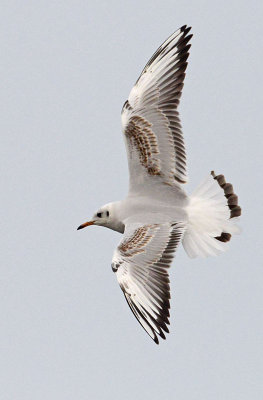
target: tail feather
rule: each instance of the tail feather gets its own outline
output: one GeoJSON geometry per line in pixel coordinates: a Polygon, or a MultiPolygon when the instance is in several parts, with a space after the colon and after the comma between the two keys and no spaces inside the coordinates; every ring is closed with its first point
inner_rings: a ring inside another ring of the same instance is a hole
{"type": "Polygon", "coordinates": [[[224,190],[224,194],[227,199],[227,203],[230,210],[230,218],[239,217],[241,214],[241,208],[238,204],[238,197],[234,192],[232,184],[228,183],[226,183],[224,175],[220,175],[216,176],[214,172],[215,171],[211,171],[211,174],[213,177],[218,183],[220,187],[224,190]]]}
{"type": "Polygon", "coordinates": [[[241,209],[238,203],[238,198],[233,190],[233,186],[226,182],[223,175],[216,175],[213,170],[210,176],[198,186],[191,196],[187,211],[189,220],[187,229],[183,239],[183,245],[188,255],[191,257],[215,255],[227,249],[227,245],[230,240],[232,235],[240,232],[240,229],[236,223],[241,213],[241,209]]]}

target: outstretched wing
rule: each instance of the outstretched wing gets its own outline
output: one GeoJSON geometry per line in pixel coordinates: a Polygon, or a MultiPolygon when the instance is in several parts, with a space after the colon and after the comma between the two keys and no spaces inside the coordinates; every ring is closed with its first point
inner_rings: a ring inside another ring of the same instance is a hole
{"type": "Polygon", "coordinates": [[[138,321],[155,342],[159,343],[157,335],[165,339],[165,332],[169,332],[167,325],[169,324],[170,294],[169,276],[167,271],[172,261],[176,249],[182,237],[184,230],[184,225],[181,223],[165,223],[140,226],[137,224],[128,225],[125,231],[123,239],[115,251],[112,262],[112,269],[116,274],[118,282],[131,309],[138,321]]]}
{"type": "Polygon", "coordinates": [[[143,190],[145,183],[150,180],[151,184],[159,182],[163,182],[170,185],[186,183],[187,179],[186,164],[186,156],[182,131],[177,109],[181,95],[190,46],[189,42],[192,36],[189,32],[191,28],[183,26],[166,40],[153,55],[143,70],[122,109],[122,123],[127,152],[130,176],[130,191],[143,190]]]}

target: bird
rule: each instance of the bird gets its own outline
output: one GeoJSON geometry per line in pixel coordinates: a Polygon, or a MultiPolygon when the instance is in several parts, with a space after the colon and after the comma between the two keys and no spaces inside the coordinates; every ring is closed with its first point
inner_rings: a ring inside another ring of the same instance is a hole
{"type": "Polygon", "coordinates": [[[188,180],[186,161],[186,153],[178,109],[183,87],[191,44],[191,27],[184,25],[170,36],[157,50],[146,64],[123,106],[121,114],[123,136],[127,153],[129,172],[129,187],[127,197],[123,200],[109,203],[99,208],[89,221],[82,224],[77,228],[79,230],[92,225],[102,226],[123,234],[122,239],[114,252],[111,266],[126,300],[135,317],[150,337],[158,344],[160,338],[165,339],[170,326],[170,283],[168,270],[171,265],[177,249],[181,242],[189,258],[204,257],[219,254],[227,249],[232,235],[240,232],[238,221],[241,214],[241,208],[238,203],[238,197],[234,192],[232,184],[226,182],[224,175],[211,171],[190,196],[185,192],[185,185],[188,180]]]}

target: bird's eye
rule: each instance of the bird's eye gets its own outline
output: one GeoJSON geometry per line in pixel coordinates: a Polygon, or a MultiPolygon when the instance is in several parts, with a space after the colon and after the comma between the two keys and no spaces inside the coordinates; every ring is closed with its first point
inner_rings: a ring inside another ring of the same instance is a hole
{"type": "Polygon", "coordinates": [[[98,218],[101,218],[102,217],[102,213],[100,212],[98,212],[97,215],[98,218]]]}
{"type": "Polygon", "coordinates": [[[109,217],[109,211],[106,211],[106,216],[109,217]]]}

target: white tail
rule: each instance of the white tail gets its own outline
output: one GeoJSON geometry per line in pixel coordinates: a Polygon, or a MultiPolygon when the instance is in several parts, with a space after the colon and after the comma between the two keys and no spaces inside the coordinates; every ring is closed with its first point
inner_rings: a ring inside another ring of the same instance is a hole
{"type": "Polygon", "coordinates": [[[232,234],[236,234],[240,232],[240,228],[236,225],[237,219],[241,214],[241,209],[238,204],[238,198],[234,193],[232,184],[226,183],[223,175],[216,176],[212,170],[210,175],[200,184],[190,197],[190,201],[187,209],[188,215],[188,226],[183,239],[183,246],[189,257],[193,258],[198,256],[205,257],[212,255],[216,255],[228,248],[228,243],[232,234]]]}

